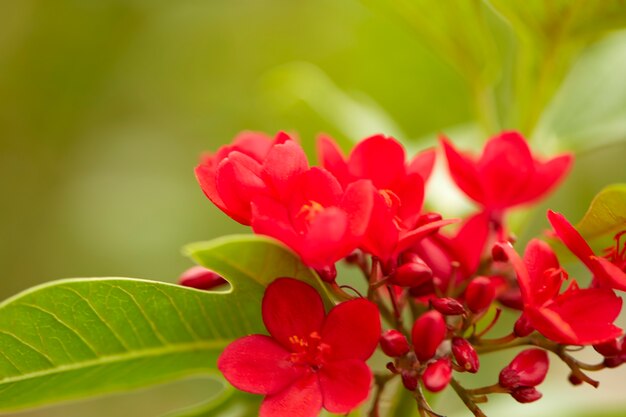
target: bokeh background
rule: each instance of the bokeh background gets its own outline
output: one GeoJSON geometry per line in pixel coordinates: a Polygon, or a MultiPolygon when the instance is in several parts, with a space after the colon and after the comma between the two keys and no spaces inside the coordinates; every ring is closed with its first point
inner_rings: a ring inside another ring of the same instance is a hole
{"type": "MultiPolygon", "coordinates": [[[[445,133],[463,148],[478,150],[487,137],[501,129],[521,129],[541,155],[569,149],[577,152],[577,166],[562,188],[536,209],[519,212],[513,220],[522,241],[545,228],[544,209],[549,206],[578,221],[594,195],[608,184],[626,181],[626,37],[626,11],[622,1],[585,2],[499,1],[468,1],[432,2],[419,0],[367,1],[301,0],[164,1],[156,0],[19,0],[0,3],[0,297],[5,298],[36,284],[63,277],[129,276],[173,282],[191,263],[180,254],[182,244],[246,230],[213,208],[194,181],[193,170],[201,151],[216,149],[244,129],[274,133],[281,129],[296,133],[313,158],[315,136],[322,131],[333,135],[345,146],[368,135],[381,132],[396,136],[411,150],[436,145],[438,133],[445,133]]],[[[612,369],[599,374],[601,389],[568,386],[566,371],[553,362],[555,370],[543,390],[544,400],[524,407],[507,398],[496,399],[485,408],[490,416],[623,416],[626,412],[623,390],[626,372],[612,369]]],[[[210,381],[193,380],[166,387],[25,413],[24,416],[152,416],[201,399],[212,389],[210,381]]],[[[471,208],[438,174],[430,185],[428,205],[449,215],[460,215],[471,208]]],[[[451,416],[469,415],[452,395],[445,395],[436,405],[451,416]]],[[[483,371],[492,380],[499,368],[483,371]]]]}

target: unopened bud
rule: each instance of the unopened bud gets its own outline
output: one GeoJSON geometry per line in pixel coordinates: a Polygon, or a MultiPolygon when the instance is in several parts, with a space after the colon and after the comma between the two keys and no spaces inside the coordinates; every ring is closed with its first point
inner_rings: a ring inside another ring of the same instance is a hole
{"type": "Polygon", "coordinates": [[[389,280],[392,284],[405,287],[413,287],[418,286],[432,279],[432,271],[426,264],[418,262],[409,262],[411,263],[406,263],[397,268],[393,274],[391,275],[389,280]]]}
{"type": "Polygon", "coordinates": [[[621,354],[623,342],[620,338],[616,338],[609,341],[600,344],[592,345],[597,352],[606,357],[611,357],[616,356],[621,354]]]}
{"type": "Polygon", "coordinates": [[[449,359],[445,358],[441,358],[429,364],[423,374],[422,378],[425,388],[432,392],[438,392],[444,389],[450,381],[452,374],[452,368],[449,359]]]}
{"type": "Polygon", "coordinates": [[[180,285],[197,289],[207,290],[213,289],[222,285],[227,284],[227,281],[217,273],[201,266],[195,266],[188,269],[179,277],[178,282],[180,285]]]}
{"type": "Polygon", "coordinates": [[[533,402],[538,400],[543,396],[540,392],[533,387],[523,387],[515,389],[511,392],[511,396],[517,401],[521,403],[528,403],[533,402]]]}
{"type": "Polygon", "coordinates": [[[568,379],[571,384],[575,386],[581,385],[583,382],[581,379],[572,373],[568,376],[568,379]]]}
{"type": "Polygon", "coordinates": [[[615,356],[613,357],[605,357],[603,361],[603,365],[608,368],[615,368],[619,366],[623,363],[624,363],[624,357],[622,356],[615,356]]]}
{"type": "Polygon", "coordinates": [[[501,245],[504,243],[498,243],[492,247],[492,257],[495,262],[507,262],[508,260],[508,256],[505,251],[501,245]]]}
{"type": "Polygon", "coordinates": [[[394,329],[390,329],[383,333],[380,339],[380,343],[382,350],[387,356],[394,357],[399,357],[404,355],[410,351],[410,347],[406,338],[402,333],[394,329]]]}
{"type": "Polygon", "coordinates": [[[418,286],[412,287],[409,288],[409,294],[413,297],[421,297],[430,295],[434,293],[435,289],[434,281],[430,280],[418,286]]]}
{"type": "Polygon", "coordinates": [[[386,368],[391,372],[394,374],[396,374],[400,373],[396,367],[393,362],[389,362],[386,364],[386,368]]]}
{"type": "Polygon", "coordinates": [[[412,371],[402,371],[401,376],[402,382],[405,388],[410,391],[414,391],[417,387],[418,383],[418,376],[416,372],[412,371]]]}
{"type": "Polygon", "coordinates": [[[422,362],[429,360],[434,356],[439,346],[444,339],[446,335],[447,330],[445,321],[440,312],[432,310],[425,313],[416,320],[412,329],[412,340],[417,358],[422,362]]]}
{"type": "Polygon", "coordinates": [[[544,380],[548,370],[549,362],[547,354],[544,350],[538,349],[528,349],[521,352],[513,359],[509,365],[502,370],[499,376],[499,384],[505,388],[532,387],[539,385],[544,380]]]}
{"type": "Polygon", "coordinates": [[[479,368],[479,361],[478,354],[470,343],[466,339],[459,337],[453,337],[451,347],[453,355],[458,365],[466,371],[472,373],[476,373],[479,368]]]}
{"type": "Polygon", "coordinates": [[[479,313],[485,310],[490,306],[494,299],[496,294],[495,288],[490,279],[486,277],[479,276],[471,281],[468,286],[465,293],[465,297],[468,308],[475,313],[479,313]]]}
{"type": "Polygon", "coordinates": [[[337,275],[336,267],[333,263],[332,265],[324,267],[325,268],[316,269],[316,271],[319,275],[322,280],[328,283],[334,283],[337,275]]]}
{"type": "Polygon", "coordinates": [[[515,323],[514,328],[514,332],[515,336],[520,337],[524,337],[529,335],[535,330],[528,318],[525,314],[522,314],[515,323]]]}
{"type": "Polygon", "coordinates": [[[523,310],[524,306],[522,297],[519,288],[511,288],[506,290],[499,294],[497,298],[500,303],[505,306],[517,310],[523,310]]]}
{"type": "Polygon", "coordinates": [[[431,299],[431,304],[433,308],[439,312],[444,315],[460,315],[465,313],[465,310],[463,306],[460,302],[453,298],[445,297],[447,298],[435,298],[431,299]]]}

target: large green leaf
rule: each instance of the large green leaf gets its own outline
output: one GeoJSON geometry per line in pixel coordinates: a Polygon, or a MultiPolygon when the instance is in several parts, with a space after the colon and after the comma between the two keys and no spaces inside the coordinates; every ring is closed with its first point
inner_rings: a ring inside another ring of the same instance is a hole
{"type": "Polygon", "coordinates": [[[0,304],[0,412],[28,408],[60,401],[132,389],[193,374],[215,372],[216,359],[221,351],[231,340],[246,334],[264,332],[260,308],[264,287],[277,276],[293,276],[322,288],[315,275],[285,248],[268,239],[251,236],[234,236],[188,247],[190,254],[204,265],[217,271],[230,281],[231,289],[218,292],[200,291],[165,283],[119,278],[74,279],[57,281],[28,290],[0,304]]]}
{"type": "Polygon", "coordinates": [[[593,199],[588,210],[580,222],[576,226],[579,231],[585,238],[590,239],[617,232],[626,229],[626,184],[615,184],[605,188],[593,199]]]}

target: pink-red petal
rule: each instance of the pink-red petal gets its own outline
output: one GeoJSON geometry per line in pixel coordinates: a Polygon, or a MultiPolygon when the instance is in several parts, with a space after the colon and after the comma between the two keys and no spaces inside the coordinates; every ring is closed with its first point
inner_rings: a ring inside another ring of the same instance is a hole
{"type": "Polygon", "coordinates": [[[321,298],[315,289],[309,285],[297,280],[288,278],[279,278],[270,284],[266,289],[262,304],[262,312],[263,320],[269,333],[281,344],[290,351],[294,346],[290,339],[295,336],[301,339],[307,338],[310,334],[321,330],[325,315],[324,308],[321,298]]]}
{"type": "Polygon", "coordinates": [[[317,375],[313,374],[309,374],[292,384],[282,391],[266,397],[261,405],[259,412],[259,417],[314,417],[318,416],[323,404],[323,399],[317,375]]]}
{"type": "Polygon", "coordinates": [[[444,148],[449,169],[450,175],[458,187],[470,198],[479,203],[485,203],[485,195],[475,161],[468,156],[458,151],[443,135],[440,140],[444,148]]]}
{"type": "Polygon", "coordinates": [[[381,135],[376,135],[365,139],[355,146],[350,154],[348,164],[350,174],[354,177],[372,180],[375,187],[379,189],[387,189],[391,188],[395,181],[405,175],[405,153],[403,148],[395,139],[381,135]]]}
{"type": "Polygon", "coordinates": [[[318,138],[317,145],[318,156],[320,161],[320,165],[332,173],[345,188],[353,179],[349,173],[346,159],[338,145],[330,137],[323,135],[318,138]]]}
{"type": "Polygon", "coordinates": [[[218,368],[229,382],[238,389],[255,394],[273,394],[279,392],[302,376],[305,368],[295,366],[290,360],[290,353],[282,346],[277,343],[270,337],[262,335],[251,335],[239,339],[227,346],[218,359],[218,368]]]}
{"type": "Polygon", "coordinates": [[[376,305],[365,299],[356,299],[339,304],[330,311],[323,325],[322,334],[322,341],[330,346],[330,353],[333,360],[352,359],[367,360],[372,354],[377,346],[381,331],[380,317],[376,305]]]}
{"type": "Polygon", "coordinates": [[[369,368],[362,360],[354,359],[338,361],[329,363],[320,370],[319,378],[323,399],[323,407],[331,413],[344,414],[349,412],[358,406],[367,399],[370,389],[372,381],[372,374],[369,368]]]}

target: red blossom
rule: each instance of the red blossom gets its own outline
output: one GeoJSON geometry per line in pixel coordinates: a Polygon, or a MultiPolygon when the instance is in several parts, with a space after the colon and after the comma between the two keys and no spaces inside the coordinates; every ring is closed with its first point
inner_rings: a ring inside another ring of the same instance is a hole
{"type": "Polygon", "coordinates": [[[377,346],[381,330],[378,310],[374,304],[364,299],[357,299],[338,304],[326,316],[321,298],[311,286],[293,279],[279,278],[267,287],[263,300],[262,309],[263,319],[270,336],[253,335],[240,338],[228,346],[218,359],[218,367],[228,381],[239,390],[266,396],[261,406],[259,417],[313,417],[318,415],[322,407],[330,412],[340,414],[348,413],[359,405],[367,398],[372,380],[372,374],[365,362],[372,354],[377,346]]]}
{"type": "Polygon", "coordinates": [[[405,163],[405,151],[401,144],[392,138],[381,135],[376,135],[359,142],[346,159],[333,140],[322,136],[318,142],[318,147],[322,166],[332,172],[344,186],[360,179],[366,179],[372,182],[377,191],[375,195],[371,221],[361,244],[363,250],[376,256],[384,262],[389,261],[413,243],[432,231],[436,230],[448,222],[439,222],[415,232],[419,222],[424,198],[424,184],[430,175],[434,162],[435,154],[434,150],[428,150],[416,155],[412,161],[405,163]]]}
{"type": "Polygon", "coordinates": [[[574,282],[561,294],[560,289],[566,275],[559,265],[556,256],[546,243],[535,238],[527,245],[523,261],[509,244],[498,244],[505,252],[516,272],[524,306],[523,312],[530,325],[549,339],[559,343],[578,345],[598,344],[618,337],[623,332],[613,324],[621,309],[622,300],[610,290],[601,288],[581,289],[574,282]]]}
{"type": "Polygon", "coordinates": [[[488,141],[481,156],[477,159],[470,155],[459,151],[444,137],[440,138],[446,154],[451,175],[457,185],[466,195],[479,204],[487,211],[497,214],[508,208],[534,201],[544,196],[561,181],[571,166],[573,158],[571,154],[563,154],[546,161],[536,158],[531,152],[523,136],[519,132],[510,131],[501,133],[488,141]]]}
{"type": "Polygon", "coordinates": [[[251,210],[250,203],[255,196],[264,194],[283,195],[287,192],[289,178],[307,169],[308,165],[305,154],[297,143],[286,134],[281,132],[273,140],[265,134],[254,132],[243,132],[236,137],[232,144],[221,147],[216,153],[205,155],[195,170],[196,177],[205,195],[221,210],[235,220],[245,225],[249,225],[251,221],[251,210]]]}
{"type": "MultiPolygon", "coordinates": [[[[582,261],[593,274],[597,284],[601,287],[612,288],[626,291],[626,272],[621,264],[621,259],[618,255],[612,261],[603,257],[597,256],[577,230],[572,226],[562,214],[548,210],[548,218],[555,232],[561,241],[566,245],[568,249],[582,261]]],[[[616,251],[619,256],[619,247],[616,251]]]]}
{"type": "Polygon", "coordinates": [[[289,179],[289,191],[282,196],[260,195],[253,200],[252,228],[257,233],[264,234],[280,240],[300,255],[304,263],[319,270],[334,269],[334,263],[352,252],[359,244],[369,222],[372,209],[373,186],[366,179],[349,184],[344,191],[333,175],[324,169],[313,167],[289,179]]]}

